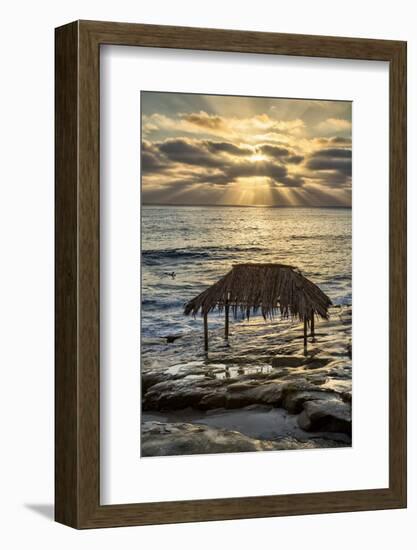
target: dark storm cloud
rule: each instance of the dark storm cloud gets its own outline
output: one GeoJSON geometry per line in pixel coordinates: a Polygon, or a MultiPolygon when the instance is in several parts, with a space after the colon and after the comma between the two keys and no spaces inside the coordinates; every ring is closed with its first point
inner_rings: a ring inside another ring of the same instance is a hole
{"type": "Polygon", "coordinates": [[[324,148],[313,153],[307,161],[306,166],[309,170],[330,173],[328,174],[321,174],[320,178],[327,184],[349,183],[352,172],[352,153],[351,149],[343,148],[324,148]]]}
{"type": "Polygon", "coordinates": [[[171,161],[194,165],[201,165],[209,167],[217,166],[221,167],[225,162],[221,155],[223,153],[238,157],[252,156],[254,152],[252,148],[244,146],[240,146],[227,142],[189,140],[181,138],[176,139],[170,139],[163,142],[155,142],[154,146],[171,161]]]}
{"type": "Polygon", "coordinates": [[[332,148],[326,148],[320,150],[313,153],[312,157],[317,158],[352,158],[352,152],[350,149],[332,148]]]}
{"type": "Polygon", "coordinates": [[[304,181],[300,178],[293,178],[289,176],[286,167],[275,163],[267,162],[253,162],[245,161],[236,163],[225,163],[220,171],[216,172],[208,170],[202,173],[194,174],[190,175],[190,181],[193,183],[207,183],[224,186],[236,181],[238,178],[257,177],[268,178],[274,183],[282,185],[287,185],[292,187],[302,185],[304,181]]]}
{"type": "Polygon", "coordinates": [[[229,142],[224,142],[206,141],[205,144],[208,149],[212,152],[227,153],[231,155],[238,156],[250,156],[253,152],[252,148],[242,146],[238,146],[229,142]]]}
{"type": "Polygon", "coordinates": [[[272,145],[266,144],[257,148],[257,151],[269,157],[279,159],[283,162],[290,164],[299,164],[303,162],[305,156],[294,154],[288,149],[283,147],[272,145]]]}
{"type": "Polygon", "coordinates": [[[220,167],[222,163],[221,159],[211,154],[201,142],[191,142],[184,139],[173,139],[154,145],[159,147],[159,151],[163,153],[168,159],[175,162],[193,165],[211,167],[220,167]]]}
{"type": "Polygon", "coordinates": [[[258,148],[261,153],[268,156],[278,158],[285,157],[289,156],[290,153],[288,149],[282,147],[271,145],[265,144],[267,145],[263,145],[258,148]]]}
{"type": "Polygon", "coordinates": [[[142,141],[141,161],[142,171],[145,173],[156,173],[163,172],[167,168],[167,164],[161,157],[157,148],[149,142],[145,141],[142,141]]]}
{"type": "Polygon", "coordinates": [[[165,167],[165,165],[159,162],[155,155],[150,154],[152,153],[146,152],[142,152],[142,170],[145,172],[157,172],[162,171],[165,167]]]}
{"type": "Polygon", "coordinates": [[[291,155],[285,159],[286,162],[290,164],[301,164],[304,160],[305,157],[301,155],[291,155]]]}
{"type": "MultiPolygon", "coordinates": [[[[170,139],[160,142],[144,142],[142,149],[142,169],[145,174],[155,174],[163,172],[171,177],[171,185],[176,185],[185,180],[189,183],[210,183],[216,185],[226,185],[235,181],[239,178],[267,178],[278,185],[294,187],[303,185],[304,181],[301,177],[294,177],[288,174],[288,170],[284,163],[270,156],[265,159],[254,161],[253,154],[259,152],[260,148],[254,149],[247,146],[240,146],[225,142],[218,142],[203,140],[190,140],[182,138],[170,139]]],[[[296,155],[289,156],[287,149],[285,154],[281,152],[285,162],[300,163],[304,158],[296,155]]],[[[274,150],[281,148],[271,146],[270,153],[274,150]]]]}

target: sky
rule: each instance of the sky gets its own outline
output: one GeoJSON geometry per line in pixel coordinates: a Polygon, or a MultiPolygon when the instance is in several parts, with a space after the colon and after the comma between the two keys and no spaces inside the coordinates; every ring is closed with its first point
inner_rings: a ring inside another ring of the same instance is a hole
{"type": "Polygon", "coordinates": [[[143,204],[192,205],[291,206],[351,206],[351,106],[351,102],[321,100],[266,98],[154,92],[141,92],[141,163],[143,204]]]}

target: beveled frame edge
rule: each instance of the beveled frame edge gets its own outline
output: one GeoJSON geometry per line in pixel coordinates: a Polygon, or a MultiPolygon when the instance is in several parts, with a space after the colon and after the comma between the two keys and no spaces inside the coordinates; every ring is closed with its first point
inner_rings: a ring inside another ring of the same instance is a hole
{"type": "Polygon", "coordinates": [[[279,516],[402,508],[406,507],[406,42],[396,41],[269,33],[88,21],[77,21],[55,29],[56,120],[55,143],[56,261],[55,400],[55,520],[76,528],[90,528],[279,516]],[[389,432],[389,488],[319,493],[118,505],[99,505],[100,436],[99,405],[100,388],[99,367],[99,50],[105,44],[302,56],[386,61],[390,63],[390,281],[389,432]]]}

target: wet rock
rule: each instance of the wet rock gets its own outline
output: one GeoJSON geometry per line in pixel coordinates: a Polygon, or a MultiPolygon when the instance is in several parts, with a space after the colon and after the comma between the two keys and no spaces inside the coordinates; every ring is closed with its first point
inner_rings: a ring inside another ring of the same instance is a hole
{"type": "Polygon", "coordinates": [[[182,338],[182,335],[180,334],[168,335],[163,338],[165,338],[167,343],[172,343],[176,341],[178,339],[182,338]]]}
{"type": "Polygon", "coordinates": [[[226,407],[227,397],[225,392],[214,392],[204,396],[200,401],[199,400],[198,409],[206,411],[215,410],[226,407]]]}
{"type": "Polygon", "coordinates": [[[305,363],[305,356],[287,355],[283,355],[281,356],[277,356],[272,358],[272,367],[275,368],[285,367],[292,368],[297,368],[301,366],[305,363]]]}
{"type": "Polygon", "coordinates": [[[286,394],[283,400],[282,405],[289,413],[293,414],[297,414],[303,411],[304,406],[307,401],[322,400],[334,399],[334,394],[327,394],[322,391],[291,391],[286,394]]]}
{"type": "Polygon", "coordinates": [[[306,361],[305,366],[306,368],[311,370],[315,369],[319,369],[324,367],[330,363],[331,359],[329,358],[320,358],[317,357],[313,358],[309,359],[311,360],[306,361]]]}
{"type": "Polygon", "coordinates": [[[309,401],[305,402],[301,413],[298,418],[298,424],[304,430],[309,431],[332,432],[337,432],[351,435],[351,407],[348,403],[336,398],[325,399],[309,401]]]}
{"type": "Polygon", "coordinates": [[[261,404],[277,406],[281,403],[283,391],[286,385],[276,381],[254,381],[234,382],[230,380],[201,377],[195,378],[191,376],[186,378],[168,380],[151,385],[147,385],[148,389],[144,393],[142,399],[143,410],[147,411],[154,410],[173,410],[191,407],[203,410],[222,407],[231,408],[238,408],[253,404],[261,404]]]}
{"type": "Polygon", "coordinates": [[[142,379],[142,391],[143,393],[147,392],[150,387],[161,382],[166,378],[166,374],[156,371],[149,371],[147,372],[142,374],[141,381],[142,379]]]}
{"type": "Polygon", "coordinates": [[[347,403],[351,403],[352,401],[352,396],[351,392],[350,392],[344,391],[346,392],[342,392],[340,395],[343,401],[347,403]]]}
{"type": "Polygon", "coordinates": [[[225,380],[207,378],[203,376],[195,378],[191,376],[167,380],[154,385],[142,396],[142,405],[144,410],[173,410],[191,407],[199,408],[199,404],[204,397],[212,395],[215,393],[225,391],[224,388],[226,384],[225,380]]]}
{"type": "Polygon", "coordinates": [[[258,386],[255,382],[251,382],[247,381],[249,382],[238,382],[228,385],[228,391],[233,393],[237,392],[241,392],[253,389],[253,388],[258,386]]]}
{"type": "Polygon", "coordinates": [[[236,409],[259,404],[277,406],[281,403],[283,387],[282,384],[272,383],[259,384],[246,382],[247,383],[239,383],[231,384],[221,390],[211,394],[201,400],[198,406],[199,409],[203,409],[223,407],[227,409],[236,409]]]}
{"type": "Polygon", "coordinates": [[[249,396],[252,403],[257,403],[269,405],[277,406],[281,403],[283,392],[284,384],[274,382],[270,383],[261,384],[248,391],[249,396]]]}
{"type": "MultiPolygon", "coordinates": [[[[309,449],[323,446],[323,442],[315,440],[300,441],[291,437],[285,437],[276,441],[260,440],[249,437],[239,432],[188,423],[164,423],[152,421],[142,424],[141,453],[143,457],[154,456],[187,455],[198,454],[244,452],[301,449],[309,449]]],[[[338,446],[336,442],[325,446],[338,446]]]]}
{"type": "MultiPolygon", "coordinates": [[[[350,308],[339,308],[330,311],[330,320],[317,323],[316,343],[309,342],[307,356],[303,352],[302,327],[297,323],[283,321],[272,323],[254,319],[249,323],[236,323],[227,348],[224,343],[223,328],[211,330],[209,355],[204,353],[200,331],[184,333],[180,339],[175,338],[174,343],[167,343],[167,338],[177,334],[142,340],[141,370],[143,410],[150,420],[167,423],[192,422],[189,417],[181,417],[180,410],[191,409],[197,420],[219,409],[232,415],[251,407],[266,407],[279,411],[289,419],[278,431],[251,433],[247,436],[268,440],[289,435],[302,441],[306,439],[322,440],[322,447],[332,446],[332,441],[350,442],[351,420],[351,349],[350,308]]],[[[226,430],[235,430],[235,426],[225,425],[226,430]]],[[[207,452],[230,452],[221,450],[207,452]]]]}
{"type": "Polygon", "coordinates": [[[321,386],[325,384],[326,382],[326,378],[325,378],[318,377],[316,378],[311,379],[310,383],[317,386],[321,386]]]}
{"type": "Polygon", "coordinates": [[[277,356],[272,358],[272,368],[287,368],[294,369],[302,367],[310,369],[317,369],[326,366],[333,359],[330,357],[318,357],[314,354],[310,354],[307,356],[293,355],[289,355],[277,356]]]}

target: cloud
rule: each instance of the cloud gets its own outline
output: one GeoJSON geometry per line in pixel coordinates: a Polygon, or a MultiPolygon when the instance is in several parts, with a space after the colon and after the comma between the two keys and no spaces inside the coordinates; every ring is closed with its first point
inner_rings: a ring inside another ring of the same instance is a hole
{"type": "Polygon", "coordinates": [[[289,204],[329,204],[350,203],[352,165],[350,107],[346,102],[279,100],[271,106],[267,99],[235,98],[229,100],[214,96],[182,97],[160,94],[143,106],[141,163],[142,179],[142,191],[149,200],[178,201],[205,203],[251,201],[247,196],[254,193],[252,203],[266,204],[275,200],[285,203],[286,197],[291,199],[289,204]]]}
{"type": "Polygon", "coordinates": [[[185,138],[178,138],[154,142],[144,141],[142,148],[142,172],[145,177],[158,175],[160,182],[162,174],[168,179],[171,185],[179,185],[180,181],[195,183],[210,183],[216,185],[226,185],[243,178],[267,178],[277,185],[293,187],[303,185],[304,181],[300,175],[296,176],[290,173],[286,165],[290,158],[290,162],[295,164],[301,161],[297,155],[290,156],[288,150],[255,148],[240,146],[226,142],[218,142],[185,138]],[[283,159],[269,156],[253,159],[259,151],[280,154],[283,159]]]}
{"type": "Polygon", "coordinates": [[[351,159],[352,155],[351,149],[341,148],[325,148],[315,152],[312,156],[318,158],[347,158],[351,159]]]}
{"type": "Polygon", "coordinates": [[[212,129],[217,130],[225,126],[224,120],[221,116],[215,115],[211,115],[203,111],[201,111],[198,113],[183,114],[179,117],[195,126],[206,127],[212,129]]]}
{"type": "Polygon", "coordinates": [[[314,158],[309,160],[307,164],[307,168],[314,170],[326,170],[324,171],[332,170],[336,170],[350,176],[351,170],[351,162],[344,159],[334,158],[314,158]]]}
{"type": "Polygon", "coordinates": [[[317,129],[322,132],[326,134],[345,133],[351,131],[351,121],[345,119],[339,118],[327,118],[326,120],[322,121],[317,125],[317,129]]]}
{"type": "Polygon", "coordinates": [[[287,178],[288,172],[286,167],[280,164],[274,162],[264,161],[257,162],[244,161],[244,162],[235,164],[225,167],[225,172],[233,181],[237,178],[258,177],[267,177],[278,183],[284,183],[286,178],[287,178]]]}
{"type": "Polygon", "coordinates": [[[255,152],[252,148],[245,146],[239,146],[229,142],[222,142],[206,141],[205,143],[208,149],[212,152],[227,153],[231,155],[238,156],[246,156],[251,155],[255,152]]]}
{"type": "Polygon", "coordinates": [[[309,178],[320,180],[324,185],[342,185],[349,186],[351,182],[352,166],[352,153],[351,149],[345,148],[323,148],[312,153],[306,163],[306,168],[310,171],[309,178]]]}
{"type": "Polygon", "coordinates": [[[286,148],[278,146],[266,144],[256,148],[257,152],[272,158],[276,158],[288,164],[298,164],[302,163],[304,159],[304,155],[298,155],[286,148]]]}
{"type": "Polygon", "coordinates": [[[164,154],[169,160],[180,163],[195,165],[203,165],[207,167],[217,167],[222,165],[222,160],[215,155],[212,155],[204,144],[200,142],[194,142],[184,139],[179,138],[177,139],[170,139],[158,144],[160,152],[164,154]]]}
{"type": "Polygon", "coordinates": [[[332,147],[342,147],[351,146],[352,142],[351,137],[337,136],[331,137],[324,137],[316,138],[312,140],[317,145],[321,146],[322,145],[326,145],[332,147]]]}
{"type": "Polygon", "coordinates": [[[351,144],[351,140],[352,139],[339,136],[334,137],[330,138],[329,137],[329,142],[336,144],[346,145],[351,144]]]}
{"type": "Polygon", "coordinates": [[[297,165],[303,162],[305,157],[302,155],[292,155],[286,158],[286,162],[290,164],[297,164],[297,165]]]}
{"type": "Polygon", "coordinates": [[[283,147],[282,147],[271,145],[266,144],[259,147],[258,148],[258,149],[262,154],[267,155],[271,157],[277,157],[275,158],[286,157],[290,155],[289,150],[283,147]]]}
{"type": "Polygon", "coordinates": [[[298,118],[290,120],[278,120],[264,113],[249,117],[228,117],[210,114],[204,111],[189,113],[180,113],[175,116],[169,116],[157,113],[142,116],[142,130],[145,136],[149,136],[151,133],[166,131],[174,133],[184,133],[201,135],[203,133],[227,138],[245,135],[252,138],[267,133],[285,133],[299,135],[305,127],[305,123],[302,119],[298,118]]]}
{"type": "Polygon", "coordinates": [[[144,140],[142,141],[141,162],[142,172],[160,172],[164,170],[168,167],[167,163],[161,159],[157,147],[153,146],[149,141],[144,140]]]}

